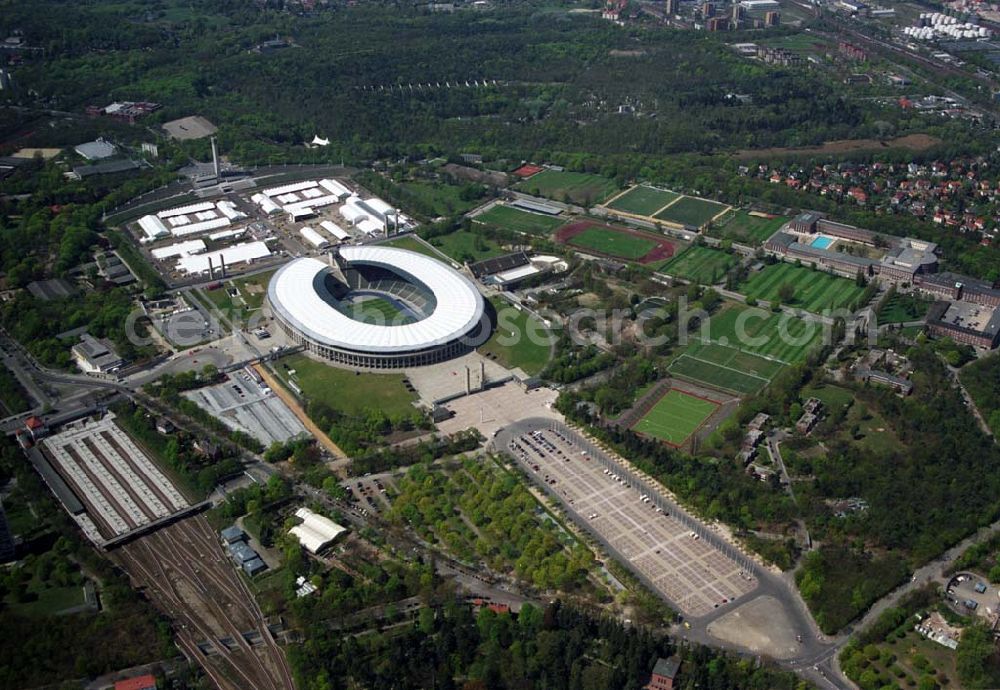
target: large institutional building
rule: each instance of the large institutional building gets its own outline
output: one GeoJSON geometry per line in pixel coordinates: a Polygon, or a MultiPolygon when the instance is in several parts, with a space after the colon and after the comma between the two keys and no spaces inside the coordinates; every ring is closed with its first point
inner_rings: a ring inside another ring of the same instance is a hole
{"type": "Polygon", "coordinates": [[[888,236],[829,220],[814,213],[807,212],[800,215],[790,222],[787,229],[772,236],[764,246],[768,252],[818,265],[853,278],[859,271],[866,276],[879,276],[890,281],[914,283],[915,276],[937,272],[936,244],[915,239],[888,236]],[[841,245],[858,249],[857,254],[842,250],[841,245]],[[876,257],[868,254],[882,254],[876,257]]]}
{"type": "Polygon", "coordinates": [[[373,245],[344,247],[331,254],[328,262],[313,258],[299,258],[281,267],[269,284],[267,299],[275,319],[288,336],[314,354],[347,367],[363,369],[395,369],[431,364],[465,353],[480,342],[490,329],[483,298],[471,280],[443,263],[413,251],[373,245]]]}

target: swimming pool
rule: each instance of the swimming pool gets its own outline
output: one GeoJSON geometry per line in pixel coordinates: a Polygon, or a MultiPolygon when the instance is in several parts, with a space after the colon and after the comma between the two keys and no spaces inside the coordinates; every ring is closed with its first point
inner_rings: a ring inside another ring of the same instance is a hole
{"type": "Polygon", "coordinates": [[[810,244],[810,246],[819,249],[824,250],[829,248],[833,244],[835,240],[832,238],[821,236],[813,240],[810,244]]]}

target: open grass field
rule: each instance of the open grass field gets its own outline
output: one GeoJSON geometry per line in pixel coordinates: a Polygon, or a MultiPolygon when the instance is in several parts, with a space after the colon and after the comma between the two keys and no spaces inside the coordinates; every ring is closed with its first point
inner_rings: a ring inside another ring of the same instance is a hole
{"type": "Polygon", "coordinates": [[[553,170],[547,169],[517,184],[515,189],[528,194],[549,198],[557,201],[588,206],[601,202],[616,192],[618,188],[612,180],[596,174],[553,170]]]}
{"type": "Polygon", "coordinates": [[[925,317],[930,307],[932,302],[916,295],[895,293],[879,311],[877,315],[880,324],[895,323],[902,323],[919,320],[925,317]]]}
{"type": "Polygon", "coordinates": [[[473,262],[495,257],[503,254],[504,250],[495,242],[477,233],[463,230],[459,230],[449,234],[431,238],[430,243],[450,257],[460,263],[467,261],[473,262]]]}
{"type": "Polygon", "coordinates": [[[7,603],[11,610],[23,616],[40,618],[54,615],[71,608],[83,605],[85,600],[82,586],[52,587],[46,587],[38,586],[37,582],[33,581],[29,590],[38,596],[34,600],[26,602],[15,602],[8,598],[7,603]]]}
{"type": "Polygon", "coordinates": [[[697,397],[677,390],[669,390],[653,407],[650,411],[634,425],[633,430],[655,437],[675,446],[679,446],[711,416],[720,405],[716,402],[697,397]]]}
{"type": "Polygon", "coordinates": [[[769,216],[755,215],[742,210],[738,210],[721,218],[709,233],[714,236],[753,246],[761,244],[777,231],[784,224],[790,219],[785,216],[769,216]]]}
{"type": "Polygon", "coordinates": [[[224,283],[222,287],[214,290],[203,290],[202,292],[210,301],[213,306],[225,313],[229,313],[237,309],[252,311],[260,309],[265,298],[268,284],[275,273],[276,269],[246,277],[236,278],[224,283]],[[237,296],[230,296],[229,291],[234,288],[240,292],[237,296]]]}
{"type": "Polygon", "coordinates": [[[717,215],[726,210],[729,206],[716,202],[694,197],[684,196],[656,215],[655,218],[682,225],[700,228],[717,215]]]}
{"type": "Polygon", "coordinates": [[[421,202],[421,208],[425,207],[432,210],[436,216],[445,216],[465,213],[482,202],[475,200],[467,200],[460,198],[463,187],[439,182],[432,182],[421,180],[415,180],[398,183],[406,198],[416,198],[421,202]]]}
{"type": "Polygon", "coordinates": [[[517,232],[534,235],[547,235],[565,222],[561,217],[553,217],[525,211],[502,205],[495,205],[487,211],[473,218],[474,222],[493,226],[517,232]]]}
{"type": "Polygon", "coordinates": [[[537,318],[525,311],[515,309],[504,300],[494,299],[492,303],[497,312],[498,319],[497,326],[489,340],[478,349],[479,353],[496,361],[507,368],[520,368],[528,375],[537,375],[544,369],[551,355],[551,346],[534,341],[544,339],[548,334],[547,329],[537,318]],[[537,334],[533,341],[529,333],[537,334]]]}
{"type": "Polygon", "coordinates": [[[763,389],[768,383],[767,379],[740,371],[722,367],[715,363],[687,355],[683,353],[669,365],[669,372],[678,378],[693,381],[738,395],[747,395],[756,393],[763,389]]]}
{"type": "Polygon", "coordinates": [[[727,270],[737,263],[737,258],[725,252],[704,246],[692,245],[668,262],[659,267],[660,272],[682,279],[703,284],[711,284],[723,279],[727,270]]]}
{"type": "Polygon", "coordinates": [[[864,289],[851,280],[790,263],[779,262],[768,266],[756,273],[752,273],[747,280],[737,287],[737,291],[749,297],[772,302],[780,299],[779,292],[783,285],[790,284],[794,289],[794,297],[787,305],[801,308],[811,312],[818,313],[828,309],[835,309],[847,307],[858,298],[864,289]]]}
{"type": "Polygon", "coordinates": [[[277,363],[276,370],[281,377],[295,382],[309,401],[316,401],[349,415],[361,414],[368,409],[380,409],[390,416],[409,416],[414,410],[412,404],[417,396],[407,390],[403,384],[404,374],[379,374],[361,373],[333,367],[300,354],[284,358],[277,363]]]}
{"type": "Polygon", "coordinates": [[[818,344],[822,336],[821,324],[781,313],[776,313],[758,308],[735,305],[714,314],[708,321],[708,338],[712,343],[721,345],[788,364],[802,362],[810,350],[818,344]]]}
{"type": "Polygon", "coordinates": [[[677,199],[680,195],[671,191],[641,185],[633,187],[607,204],[607,208],[643,216],[651,216],[668,204],[677,199]]]}
{"type": "Polygon", "coordinates": [[[382,245],[413,251],[442,261],[441,255],[432,248],[427,246],[421,241],[414,236],[408,235],[391,239],[382,245]]]}

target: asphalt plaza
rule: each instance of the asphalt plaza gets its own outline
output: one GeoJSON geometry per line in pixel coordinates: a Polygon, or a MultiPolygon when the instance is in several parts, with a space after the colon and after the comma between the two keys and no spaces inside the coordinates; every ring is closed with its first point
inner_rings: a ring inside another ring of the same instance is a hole
{"type": "Polygon", "coordinates": [[[639,485],[631,486],[621,474],[617,478],[576,440],[551,429],[541,429],[512,437],[506,449],[525,468],[529,476],[555,494],[573,514],[605,543],[624,563],[685,615],[694,618],[708,615],[753,591],[758,582],[742,565],[701,537],[688,520],[671,508],[657,510],[663,504],[642,493],[639,485]]]}

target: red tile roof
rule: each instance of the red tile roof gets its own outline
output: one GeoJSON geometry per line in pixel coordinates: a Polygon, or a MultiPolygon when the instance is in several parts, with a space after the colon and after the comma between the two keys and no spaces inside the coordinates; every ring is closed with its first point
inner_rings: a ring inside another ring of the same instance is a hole
{"type": "Polygon", "coordinates": [[[155,690],[156,686],[156,681],[154,675],[146,674],[148,675],[139,676],[115,682],[114,690],[155,690]]]}

